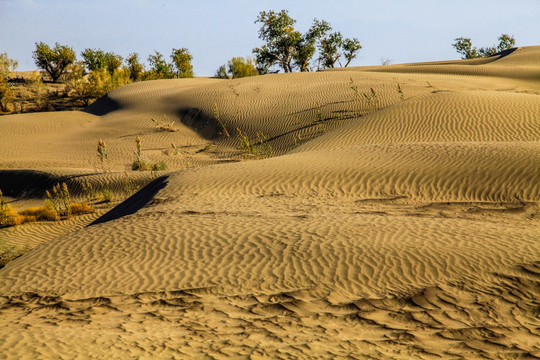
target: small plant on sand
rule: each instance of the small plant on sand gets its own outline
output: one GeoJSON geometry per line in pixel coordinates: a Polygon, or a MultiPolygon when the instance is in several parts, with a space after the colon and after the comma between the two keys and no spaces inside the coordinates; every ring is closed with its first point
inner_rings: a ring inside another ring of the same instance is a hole
{"type": "Polygon", "coordinates": [[[123,182],[122,186],[123,185],[122,189],[124,193],[127,197],[131,196],[134,193],[139,189],[139,187],[135,182],[133,178],[132,179],[126,171],[124,174],[123,182]]]}
{"type": "Polygon", "coordinates": [[[96,199],[97,197],[97,192],[93,185],[92,184],[88,179],[85,179],[81,184],[84,195],[87,202],[89,203],[96,199]]]}
{"type": "Polygon", "coordinates": [[[142,155],[142,146],[140,138],[137,136],[135,140],[136,142],[136,148],[135,155],[136,157],[132,164],[132,170],[145,171],[154,171],[154,172],[166,170],[167,168],[166,164],[162,161],[153,164],[144,159],[142,155]]]}
{"type": "Polygon", "coordinates": [[[355,83],[351,76],[350,78],[349,85],[349,87],[353,92],[355,100],[358,101],[360,98],[360,92],[357,85],[355,83]]]}
{"type": "Polygon", "coordinates": [[[240,149],[244,155],[245,156],[249,154],[253,154],[253,147],[249,139],[246,134],[242,132],[239,128],[237,128],[238,136],[238,138],[240,142],[240,149]]]}
{"type": "Polygon", "coordinates": [[[399,95],[401,100],[405,99],[404,98],[404,94],[399,83],[397,85],[397,91],[399,95]]]}
{"type": "Polygon", "coordinates": [[[112,202],[114,198],[113,192],[108,188],[103,188],[101,191],[101,201],[107,203],[112,202]]]}
{"type": "Polygon", "coordinates": [[[174,132],[178,131],[178,129],[174,127],[173,122],[174,121],[168,121],[166,116],[164,114],[163,118],[164,122],[162,122],[153,118],[150,119],[156,124],[156,126],[159,131],[174,132]]]}
{"type": "Polygon", "coordinates": [[[57,214],[60,219],[64,218],[69,219],[71,215],[71,198],[68,187],[66,183],[57,183],[51,191],[46,191],[47,198],[46,205],[50,206],[57,214]]]}
{"type": "Polygon", "coordinates": [[[370,93],[364,93],[363,95],[366,100],[367,100],[368,104],[372,106],[376,109],[380,108],[379,107],[379,100],[377,95],[375,91],[371,86],[370,89],[370,93]]]}
{"type": "Polygon", "coordinates": [[[0,227],[15,225],[12,223],[16,220],[14,219],[17,215],[16,213],[13,209],[5,200],[2,192],[0,189],[0,227]]]}
{"type": "Polygon", "coordinates": [[[179,151],[177,147],[174,143],[171,143],[172,148],[173,152],[174,155],[177,156],[179,155],[179,151]]]}
{"type": "Polygon", "coordinates": [[[227,128],[221,119],[217,103],[214,103],[214,108],[213,108],[215,120],[216,119],[220,125],[222,129],[222,133],[229,138],[230,138],[230,135],[227,129],[227,128]]]}
{"type": "Polygon", "coordinates": [[[102,170],[105,171],[105,162],[108,156],[108,151],[105,143],[101,138],[98,142],[97,151],[98,155],[97,155],[99,160],[101,164],[102,170]]]}
{"type": "Polygon", "coordinates": [[[326,130],[326,129],[323,124],[326,120],[322,111],[321,105],[318,103],[317,102],[316,111],[316,119],[314,120],[314,124],[316,124],[318,129],[319,134],[320,133],[324,133],[326,130]]]}
{"type": "Polygon", "coordinates": [[[264,158],[273,156],[274,152],[272,147],[269,143],[268,137],[261,131],[257,131],[256,135],[257,139],[252,143],[246,133],[242,132],[239,128],[237,128],[238,136],[240,143],[240,148],[245,158],[249,155],[254,155],[255,157],[264,158]]]}

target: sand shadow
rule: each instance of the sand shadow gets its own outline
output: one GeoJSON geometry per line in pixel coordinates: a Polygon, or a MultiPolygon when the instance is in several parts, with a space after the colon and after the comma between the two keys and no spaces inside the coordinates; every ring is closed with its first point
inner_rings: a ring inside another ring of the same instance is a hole
{"type": "Polygon", "coordinates": [[[168,182],[168,176],[164,175],[156,179],[123,202],[115,207],[111,210],[88,225],[89,226],[95,225],[118,219],[125,216],[136,213],[139,210],[148,204],[161,189],[165,188],[168,182]]]}

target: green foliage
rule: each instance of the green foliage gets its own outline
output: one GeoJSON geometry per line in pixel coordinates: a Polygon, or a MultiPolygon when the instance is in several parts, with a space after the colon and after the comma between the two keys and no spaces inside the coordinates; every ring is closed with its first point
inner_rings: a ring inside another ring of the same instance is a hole
{"type": "Polygon", "coordinates": [[[130,82],[130,73],[124,69],[116,69],[112,75],[104,68],[92,71],[86,76],[82,76],[80,68],[74,71],[78,73],[78,75],[72,77],[65,82],[69,89],[74,92],[79,99],[83,102],[85,106],[89,105],[92,101],[101,97],[110,91],[127,84],[130,82]]]}
{"type": "Polygon", "coordinates": [[[8,105],[12,103],[14,99],[14,95],[8,82],[8,78],[12,72],[16,69],[18,65],[17,61],[8,57],[7,53],[2,53],[0,56],[0,112],[8,112],[8,105]]]}
{"type": "Polygon", "coordinates": [[[214,110],[214,116],[222,128],[222,133],[228,137],[229,139],[230,135],[226,126],[222,120],[221,121],[219,110],[217,103],[214,103],[213,112],[214,110]]]}
{"type": "Polygon", "coordinates": [[[132,164],[132,170],[143,171],[150,171],[154,172],[166,170],[168,168],[164,162],[151,163],[144,159],[142,155],[142,144],[140,138],[137,136],[135,140],[136,144],[135,159],[132,164]]]}
{"type": "Polygon", "coordinates": [[[456,49],[456,51],[462,55],[462,59],[471,59],[475,58],[488,57],[500,52],[510,49],[515,46],[515,41],[514,37],[506,34],[501,34],[498,39],[500,43],[496,46],[488,47],[478,49],[478,48],[472,46],[471,38],[460,37],[455,39],[455,43],[451,45],[456,49]]]}
{"type": "Polygon", "coordinates": [[[166,62],[162,54],[155,50],[155,54],[149,55],[148,59],[149,65],[150,63],[151,68],[149,72],[145,78],[149,80],[158,79],[170,79],[175,77],[175,73],[173,67],[173,65],[166,62]]]}
{"type": "Polygon", "coordinates": [[[343,47],[343,54],[345,58],[347,61],[344,67],[347,67],[354,58],[356,58],[358,52],[362,47],[359,40],[356,38],[347,38],[343,40],[342,49],[343,47]]]}
{"type": "Polygon", "coordinates": [[[3,53],[1,54],[0,55],[0,77],[2,77],[6,79],[10,76],[11,72],[15,71],[18,66],[18,61],[15,60],[8,57],[7,53],[3,53]]]}
{"type": "Polygon", "coordinates": [[[308,31],[301,39],[296,45],[296,52],[294,56],[295,65],[298,67],[301,72],[307,71],[309,68],[309,63],[315,53],[316,49],[316,43],[321,37],[325,36],[327,32],[331,30],[330,24],[324,20],[320,21],[315,18],[313,24],[308,31]]]}
{"type": "Polygon", "coordinates": [[[142,79],[144,72],[144,67],[140,62],[139,57],[137,53],[131,53],[126,60],[126,64],[130,79],[134,82],[139,81],[142,79]]]}
{"type": "Polygon", "coordinates": [[[75,52],[71,47],[57,43],[53,49],[48,45],[42,42],[39,43],[36,43],[36,49],[33,53],[33,58],[34,56],[36,66],[40,69],[45,70],[52,78],[53,82],[57,82],[60,77],[65,71],[67,67],[75,62],[76,58],[75,52]]]}
{"type": "Polygon", "coordinates": [[[238,78],[254,76],[259,75],[258,71],[255,64],[255,60],[250,58],[234,57],[228,61],[227,67],[224,65],[220,67],[216,73],[216,77],[226,79],[231,78],[238,78]]]}
{"type": "Polygon", "coordinates": [[[100,49],[92,49],[86,48],[81,54],[84,60],[83,61],[89,71],[94,71],[104,69],[106,69],[111,75],[114,74],[115,70],[119,69],[122,64],[123,58],[119,55],[112,52],[104,52],[100,49]]]}
{"type": "Polygon", "coordinates": [[[287,73],[293,71],[292,62],[295,55],[297,45],[302,39],[302,34],[294,29],[295,20],[291,18],[286,10],[281,10],[279,13],[272,10],[267,12],[265,11],[260,12],[255,23],[262,23],[261,27],[259,31],[259,38],[267,42],[263,47],[252,50],[256,56],[257,62],[266,71],[276,63],[287,73]]]}
{"type": "Polygon", "coordinates": [[[66,183],[57,183],[51,191],[46,191],[47,199],[46,204],[52,208],[55,211],[59,218],[70,218],[71,214],[71,199],[68,187],[66,183]]]}
{"type": "Polygon", "coordinates": [[[334,32],[325,37],[320,40],[319,50],[320,52],[320,56],[319,60],[322,62],[323,68],[334,68],[336,63],[341,56],[340,49],[343,44],[343,35],[339,32],[334,32]]]}
{"type": "Polygon", "coordinates": [[[177,70],[177,78],[192,78],[194,74],[193,73],[193,67],[191,63],[193,57],[185,47],[180,49],[173,49],[171,57],[173,63],[177,70]]]}

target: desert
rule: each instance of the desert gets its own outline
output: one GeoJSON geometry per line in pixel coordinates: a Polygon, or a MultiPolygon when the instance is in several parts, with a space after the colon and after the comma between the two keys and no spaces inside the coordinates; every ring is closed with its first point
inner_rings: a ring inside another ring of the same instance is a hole
{"type": "Polygon", "coordinates": [[[65,182],[73,201],[93,201],[96,211],[62,221],[41,221],[0,228],[1,245],[24,253],[0,268],[0,355],[12,359],[59,358],[218,358],[377,358],[381,359],[438,358],[540,358],[540,46],[518,47],[486,58],[377,66],[354,66],[314,72],[272,74],[234,79],[197,78],[142,81],[114,89],[81,111],[41,112],[0,116],[0,186],[6,203],[17,211],[42,204],[46,190],[65,182]],[[133,171],[134,156],[154,164],[167,163],[166,171],[133,171]],[[88,194],[88,189],[110,193],[111,202],[98,201],[88,194]],[[99,158],[99,140],[106,144],[107,158],[99,158]]]}

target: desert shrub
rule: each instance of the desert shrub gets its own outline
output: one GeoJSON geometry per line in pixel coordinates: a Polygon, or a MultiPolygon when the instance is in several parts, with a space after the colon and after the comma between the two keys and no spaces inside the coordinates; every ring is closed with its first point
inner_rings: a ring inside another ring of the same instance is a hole
{"type": "Polygon", "coordinates": [[[144,67],[140,62],[139,57],[137,53],[131,53],[125,61],[126,61],[126,68],[129,72],[129,76],[131,80],[131,81],[135,82],[141,80],[144,74],[144,67]]]}
{"type": "Polygon", "coordinates": [[[46,191],[47,198],[46,202],[46,206],[50,207],[57,213],[59,218],[69,218],[71,215],[71,198],[68,187],[66,183],[57,183],[52,189],[51,191],[46,191]]]}
{"type": "Polygon", "coordinates": [[[57,81],[67,68],[67,67],[75,62],[76,58],[75,52],[71,47],[57,43],[53,49],[48,45],[42,42],[36,44],[36,50],[32,53],[37,67],[47,72],[55,83],[57,81]]]}
{"type": "Polygon", "coordinates": [[[152,122],[156,125],[156,128],[160,131],[171,132],[175,132],[179,130],[175,127],[174,126],[173,121],[168,121],[166,116],[164,114],[163,118],[163,122],[160,121],[153,118],[151,118],[152,122]]]}
{"type": "Polygon", "coordinates": [[[482,48],[473,47],[472,43],[470,38],[461,37],[454,39],[455,43],[451,45],[456,49],[456,51],[462,55],[462,59],[471,59],[475,58],[488,57],[494,55],[499,52],[510,49],[515,46],[515,38],[507,34],[501,34],[498,39],[500,44],[494,46],[482,48]]]}
{"type": "MultiPolygon", "coordinates": [[[[19,214],[31,219],[34,221],[54,221],[58,220],[58,213],[50,206],[43,206],[39,207],[33,207],[20,211],[19,214]]],[[[26,221],[29,222],[31,221],[26,221]]]]}
{"type": "Polygon", "coordinates": [[[20,256],[26,252],[26,251],[13,245],[3,242],[1,243],[0,244],[0,268],[4,267],[5,265],[20,256]]]}
{"type": "Polygon", "coordinates": [[[72,215],[76,215],[87,214],[95,212],[94,208],[92,206],[85,202],[81,203],[74,203],[70,205],[71,213],[72,215]]]}
{"type": "Polygon", "coordinates": [[[0,111],[4,112],[8,112],[8,106],[12,103],[14,99],[14,95],[8,82],[8,79],[12,72],[16,69],[18,65],[17,61],[8,57],[7,53],[2,53],[0,56],[0,111]]]}
{"type": "Polygon", "coordinates": [[[109,202],[113,201],[114,197],[114,196],[113,192],[109,189],[107,188],[105,188],[101,190],[101,198],[103,202],[109,202]]]}
{"type": "Polygon", "coordinates": [[[250,58],[234,57],[228,61],[227,67],[224,65],[220,67],[216,73],[216,77],[221,78],[239,78],[260,75],[256,67],[255,60],[250,58]]]}
{"type": "Polygon", "coordinates": [[[191,63],[193,57],[185,47],[180,49],[173,49],[171,56],[173,63],[177,70],[176,75],[179,78],[192,78],[194,74],[193,73],[193,67],[191,63]]]}
{"type": "Polygon", "coordinates": [[[166,170],[167,168],[166,164],[163,161],[155,163],[151,163],[142,156],[142,144],[140,138],[137,136],[135,140],[136,144],[135,158],[132,164],[131,169],[137,171],[152,171],[154,172],[166,170]]]}

